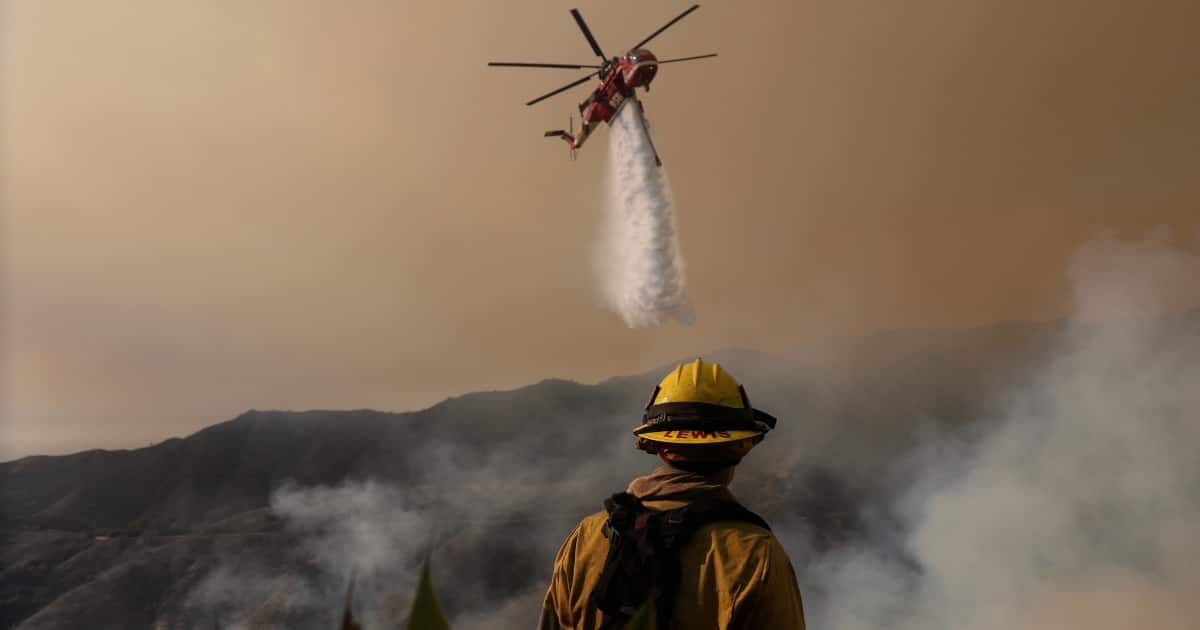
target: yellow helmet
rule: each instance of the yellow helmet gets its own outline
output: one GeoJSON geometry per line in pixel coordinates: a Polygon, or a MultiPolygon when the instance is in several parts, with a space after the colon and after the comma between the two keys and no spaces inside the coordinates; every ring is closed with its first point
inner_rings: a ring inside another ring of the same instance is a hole
{"type": "Polygon", "coordinates": [[[639,448],[648,452],[671,451],[686,459],[707,459],[712,456],[725,459],[725,455],[717,455],[716,451],[730,451],[736,461],[776,425],[776,418],[752,407],[744,388],[717,363],[706,363],[699,358],[692,362],[683,364],[670,371],[656,388],[647,406],[642,425],[635,429],[639,448]],[[714,447],[721,444],[721,449],[693,447],[714,447]]]}

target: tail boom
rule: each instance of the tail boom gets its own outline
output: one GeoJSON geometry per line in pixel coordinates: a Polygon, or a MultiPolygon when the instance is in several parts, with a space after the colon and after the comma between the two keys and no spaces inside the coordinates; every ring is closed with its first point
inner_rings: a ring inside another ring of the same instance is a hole
{"type": "Polygon", "coordinates": [[[545,132],[544,137],[560,137],[574,149],[579,147],[575,147],[575,138],[572,134],[565,130],[551,130],[545,132]]]}

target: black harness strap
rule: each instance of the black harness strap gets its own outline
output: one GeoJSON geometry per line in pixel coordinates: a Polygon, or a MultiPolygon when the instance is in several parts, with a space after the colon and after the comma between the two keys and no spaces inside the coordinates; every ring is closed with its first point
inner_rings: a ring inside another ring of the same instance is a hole
{"type": "Polygon", "coordinates": [[[732,500],[716,498],[698,500],[678,509],[660,512],[648,509],[633,495],[624,492],[613,495],[604,502],[609,516],[604,532],[609,541],[609,549],[600,579],[589,603],[604,613],[603,630],[621,628],[650,597],[655,597],[658,627],[665,630],[670,623],[675,597],[682,579],[679,552],[699,527],[722,521],[747,522],[769,530],[768,524],[759,516],[732,500]]]}

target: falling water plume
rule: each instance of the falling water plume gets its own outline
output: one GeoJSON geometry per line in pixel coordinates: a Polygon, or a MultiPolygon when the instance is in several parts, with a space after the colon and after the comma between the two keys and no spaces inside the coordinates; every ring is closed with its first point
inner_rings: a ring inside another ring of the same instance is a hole
{"type": "Polygon", "coordinates": [[[627,104],[611,122],[607,183],[603,232],[597,251],[597,271],[604,298],[631,328],[660,326],[668,317],[688,325],[694,320],[694,313],[688,301],[684,263],[678,241],[673,199],[664,168],[656,164],[655,153],[642,122],[637,102],[627,104]]]}

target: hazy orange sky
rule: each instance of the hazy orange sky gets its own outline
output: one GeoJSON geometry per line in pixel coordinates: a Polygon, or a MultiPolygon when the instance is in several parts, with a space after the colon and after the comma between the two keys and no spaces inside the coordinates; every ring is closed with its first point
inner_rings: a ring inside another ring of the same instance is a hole
{"type": "Polygon", "coordinates": [[[1053,318],[1067,309],[1065,266],[1075,248],[1109,231],[1136,239],[1157,228],[1187,243],[1200,222],[1200,4],[1189,1],[709,2],[648,46],[662,57],[719,52],[717,59],[664,66],[645,101],[674,191],[696,325],[632,331],[599,304],[591,267],[607,133],[601,128],[572,164],[562,144],[540,135],[566,123],[585,87],[529,108],[523,102],[581,75],[573,70],[487,69],[488,59],[588,63],[593,60],[567,9],[578,5],[606,50],[620,52],[687,6],[680,2],[530,2],[68,1],[0,0],[0,125],[3,226],[3,411],[0,459],[97,447],[140,446],[232,417],[246,408],[417,408],[458,392],[516,386],[552,376],[588,381],[645,370],[676,358],[732,346],[779,351],[813,339],[908,327],[962,327],[1002,320],[1053,318]]]}

